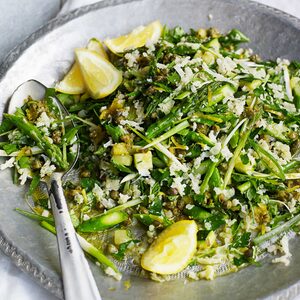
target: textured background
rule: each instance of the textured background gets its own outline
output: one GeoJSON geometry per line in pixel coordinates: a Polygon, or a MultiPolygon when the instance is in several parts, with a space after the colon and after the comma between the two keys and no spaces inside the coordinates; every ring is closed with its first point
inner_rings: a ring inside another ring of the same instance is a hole
{"type": "MultiPolygon", "coordinates": [[[[59,13],[61,8],[61,3],[66,2],[62,9],[61,13],[65,13],[77,7],[95,2],[95,0],[69,0],[65,1],[55,0],[14,0],[6,1],[0,0],[0,61],[1,63],[9,51],[16,45],[26,38],[29,34],[33,32],[59,13]]],[[[55,300],[55,298],[36,284],[29,278],[15,267],[6,256],[0,253],[0,299],[7,300],[55,300]]],[[[256,0],[259,2],[275,7],[300,18],[300,0],[256,0]]]]}

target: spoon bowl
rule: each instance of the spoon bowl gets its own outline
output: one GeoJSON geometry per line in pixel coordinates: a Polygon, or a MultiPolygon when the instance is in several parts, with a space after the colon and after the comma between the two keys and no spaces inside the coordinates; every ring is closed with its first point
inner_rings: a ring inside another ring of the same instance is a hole
{"type": "MultiPolygon", "coordinates": [[[[82,300],[86,299],[93,300],[102,300],[93,276],[80,245],[68,211],[67,205],[62,186],[62,178],[68,174],[74,167],[79,155],[79,145],[75,140],[76,150],[76,155],[70,163],[67,170],[53,172],[51,176],[45,178],[44,181],[47,185],[53,216],[55,221],[56,233],[58,245],[60,262],[62,273],[65,300],[82,300]]],[[[41,83],[35,80],[28,80],[19,86],[12,95],[8,107],[8,113],[11,114],[15,113],[16,109],[24,104],[24,100],[30,97],[35,100],[44,100],[47,88],[41,83]]],[[[54,97],[52,99],[59,111],[62,119],[68,115],[68,112],[58,99],[54,97]]],[[[73,122],[71,120],[71,126],[74,126],[73,122]]]]}
{"type": "MultiPolygon", "coordinates": [[[[8,114],[15,114],[16,108],[20,107],[24,104],[24,100],[30,96],[33,100],[44,100],[47,88],[43,84],[36,80],[31,79],[23,83],[19,86],[17,88],[12,95],[9,102],[8,107],[8,114]]],[[[72,171],[78,159],[80,151],[80,146],[78,142],[77,144],[78,139],[78,135],[76,133],[74,141],[74,152],[76,153],[72,161],[69,162],[69,166],[67,170],[64,170],[62,176],[65,177],[72,171]]],[[[52,100],[59,110],[60,115],[62,120],[69,115],[67,110],[64,106],[56,97],[52,97],[52,100]]],[[[68,123],[73,127],[75,126],[72,120],[68,123]]],[[[35,146],[35,152],[41,151],[41,149],[37,149],[35,146]]]]}

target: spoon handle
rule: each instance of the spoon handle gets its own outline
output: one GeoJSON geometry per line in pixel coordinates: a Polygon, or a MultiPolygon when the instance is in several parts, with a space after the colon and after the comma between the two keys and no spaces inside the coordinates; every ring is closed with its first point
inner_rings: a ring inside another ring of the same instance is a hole
{"type": "Polygon", "coordinates": [[[62,273],[64,294],[65,300],[82,300],[86,299],[93,300],[101,300],[101,298],[93,276],[83,252],[81,248],[71,221],[68,210],[62,187],[61,180],[62,175],[59,173],[53,173],[49,183],[49,192],[52,210],[54,216],[59,252],[62,273]]]}

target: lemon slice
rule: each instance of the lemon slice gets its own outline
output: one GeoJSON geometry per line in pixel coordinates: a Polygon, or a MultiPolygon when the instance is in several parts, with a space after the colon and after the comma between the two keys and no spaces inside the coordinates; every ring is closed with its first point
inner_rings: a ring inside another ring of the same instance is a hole
{"type": "MultiPolygon", "coordinates": [[[[85,92],[86,92],[85,84],[78,64],[75,62],[69,71],[65,76],[61,82],[57,83],[55,87],[56,91],[69,94],[81,94],[85,92]]],[[[108,57],[101,42],[95,38],[93,38],[88,42],[87,49],[97,52],[100,55],[106,59],[108,59],[108,57]]]]}
{"type": "Polygon", "coordinates": [[[196,251],[197,241],[197,226],[195,221],[191,220],[183,220],[175,223],[166,228],[150,246],[142,256],[141,261],[141,266],[148,271],[160,274],[174,274],[183,270],[188,264],[196,251]]]}
{"type": "Polygon", "coordinates": [[[110,62],[94,51],[82,48],[84,49],[75,49],[76,60],[79,65],[84,82],[87,89],[89,93],[92,98],[97,99],[105,97],[115,91],[122,81],[122,73],[117,69],[110,62]]]}
{"type": "Polygon", "coordinates": [[[124,51],[144,46],[147,43],[155,43],[160,38],[163,27],[159,21],[155,21],[146,26],[141,26],[133,30],[130,34],[122,36],[112,39],[106,39],[105,42],[106,46],[115,54],[124,52],[124,51]]]}

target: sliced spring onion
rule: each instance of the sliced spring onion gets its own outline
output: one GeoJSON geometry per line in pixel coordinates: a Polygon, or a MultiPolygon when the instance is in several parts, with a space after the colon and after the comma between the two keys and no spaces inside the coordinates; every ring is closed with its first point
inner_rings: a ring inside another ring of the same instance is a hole
{"type": "MultiPolygon", "coordinates": [[[[185,172],[187,171],[187,168],[178,160],[174,154],[173,154],[166,148],[162,145],[162,144],[158,143],[153,147],[155,148],[159,151],[163,153],[165,155],[173,162],[182,170],[185,172]]],[[[150,140],[135,129],[131,127],[129,128],[137,135],[144,140],[149,143],[151,142],[150,140]]]]}
{"type": "Polygon", "coordinates": [[[266,167],[273,173],[279,177],[280,179],[285,180],[285,174],[281,166],[278,162],[272,155],[272,154],[263,148],[258,144],[251,140],[249,142],[254,149],[262,159],[265,163],[266,167]]]}
{"type": "MultiPolygon", "coordinates": [[[[250,134],[251,130],[245,130],[247,131],[242,130],[242,132],[240,140],[236,148],[235,149],[233,156],[230,160],[228,166],[227,170],[224,177],[223,189],[227,186],[230,180],[231,176],[233,170],[237,159],[245,145],[248,138],[250,134]]],[[[243,127],[244,129],[247,127],[248,121],[244,121],[243,127]]]]}
{"type": "Polygon", "coordinates": [[[262,244],[262,243],[272,239],[273,237],[278,236],[282,233],[287,231],[291,229],[291,227],[295,225],[300,222],[300,214],[297,215],[285,223],[281,224],[265,234],[257,237],[253,240],[254,245],[258,245],[262,244]]]}
{"type": "Polygon", "coordinates": [[[188,127],[189,126],[189,122],[185,120],[174,127],[159,137],[155,139],[151,142],[142,148],[145,149],[146,149],[154,146],[172,136],[182,130],[188,127]]]}
{"type": "Polygon", "coordinates": [[[110,209],[106,212],[105,213],[105,214],[115,212],[124,210],[130,207],[136,206],[137,205],[141,203],[143,201],[140,199],[133,199],[135,200],[131,200],[125,203],[114,207],[110,209]]]}
{"type": "Polygon", "coordinates": [[[300,173],[288,173],[286,174],[285,175],[285,179],[290,180],[296,179],[300,179],[300,173]]]}

